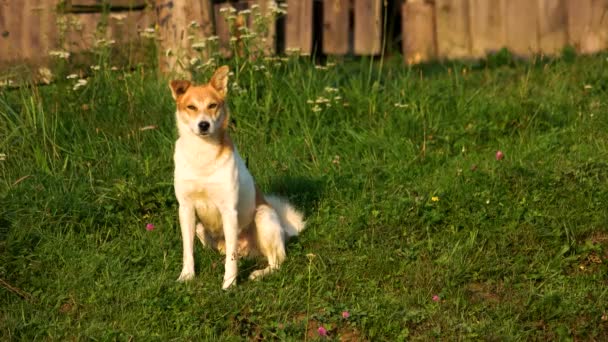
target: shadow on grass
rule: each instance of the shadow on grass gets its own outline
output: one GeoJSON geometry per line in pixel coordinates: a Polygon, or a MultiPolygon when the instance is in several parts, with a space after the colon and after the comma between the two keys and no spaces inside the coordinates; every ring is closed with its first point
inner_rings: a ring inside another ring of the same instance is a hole
{"type": "Polygon", "coordinates": [[[316,211],[320,197],[324,190],[325,183],[323,179],[319,178],[313,179],[313,178],[297,176],[283,176],[271,180],[268,190],[269,193],[287,197],[296,208],[304,213],[306,218],[316,211]]]}

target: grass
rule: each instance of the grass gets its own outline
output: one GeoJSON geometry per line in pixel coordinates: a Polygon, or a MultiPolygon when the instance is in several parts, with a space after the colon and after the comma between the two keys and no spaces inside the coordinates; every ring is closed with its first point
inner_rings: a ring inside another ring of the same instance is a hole
{"type": "MultiPolygon", "coordinates": [[[[175,281],[181,269],[181,241],[172,186],[172,152],[175,136],[173,103],[165,80],[142,66],[128,72],[103,67],[90,77],[86,86],[74,91],[72,81],[1,91],[0,102],[0,176],[0,339],[7,340],[239,340],[243,339],[318,340],[317,327],[324,326],[333,340],[524,340],[557,339],[604,340],[608,338],[608,161],[608,62],[605,55],[522,62],[497,59],[471,64],[437,64],[407,69],[398,61],[387,61],[382,68],[365,60],[345,60],[322,71],[302,60],[239,62],[233,78],[231,134],[262,189],[287,196],[307,214],[308,230],[288,244],[288,259],[279,272],[255,283],[245,277],[263,261],[241,260],[239,286],[227,292],[222,291],[223,257],[196,245],[196,279],[186,285],[175,281]],[[505,152],[502,161],[495,160],[496,150],[505,152]],[[153,222],[153,232],[144,228],[153,222]]],[[[204,80],[211,70],[203,69],[196,79],[204,80]]]]}

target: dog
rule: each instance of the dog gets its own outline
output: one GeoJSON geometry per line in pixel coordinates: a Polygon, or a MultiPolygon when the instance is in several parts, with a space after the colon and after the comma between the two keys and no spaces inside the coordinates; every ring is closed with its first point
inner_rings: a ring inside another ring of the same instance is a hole
{"type": "Polygon", "coordinates": [[[179,217],[183,246],[183,268],[177,281],[188,281],[195,276],[193,249],[196,235],[203,245],[213,248],[226,255],[222,288],[227,289],[236,284],[238,257],[262,255],[268,260],[268,267],[251,272],[250,279],[257,279],[277,270],[286,257],[285,244],[288,238],[298,235],[305,227],[304,216],[285,200],[275,196],[265,196],[259,189],[228,134],[230,112],[227,104],[229,69],[226,65],[217,69],[207,84],[197,85],[185,80],[171,80],[169,84],[176,107],[176,119],[178,134],[174,152],[174,188],[179,207],[179,217]]]}

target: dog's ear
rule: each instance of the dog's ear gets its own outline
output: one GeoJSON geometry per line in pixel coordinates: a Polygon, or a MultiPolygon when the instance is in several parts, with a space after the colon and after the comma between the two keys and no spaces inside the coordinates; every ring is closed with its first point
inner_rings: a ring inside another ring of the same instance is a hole
{"type": "Polygon", "coordinates": [[[223,96],[226,96],[227,92],[228,77],[229,71],[229,67],[225,65],[216,70],[211,79],[209,83],[215,89],[223,96]]]}
{"type": "Polygon", "coordinates": [[[188,88],[192,85],[190,81],[184,80],[173,80],[171,81],[170,82],[170,86],[172,93],[172,95],[175,100],[186,92],[188,88]]]}

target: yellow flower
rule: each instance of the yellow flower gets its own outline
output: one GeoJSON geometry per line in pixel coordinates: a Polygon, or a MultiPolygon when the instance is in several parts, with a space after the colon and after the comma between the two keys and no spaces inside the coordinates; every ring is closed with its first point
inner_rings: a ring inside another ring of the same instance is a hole
{"type": "Polygon", "coordinates": [[[440,201],[439,200],[439,198],[440,197],[435,196],[431,197],[431,201],[436,202],[440,201]]]}

